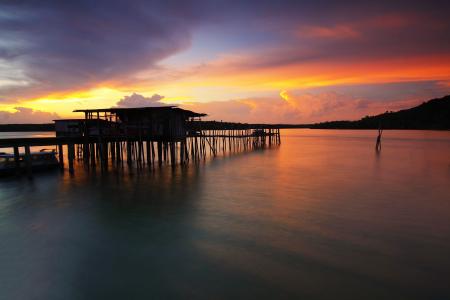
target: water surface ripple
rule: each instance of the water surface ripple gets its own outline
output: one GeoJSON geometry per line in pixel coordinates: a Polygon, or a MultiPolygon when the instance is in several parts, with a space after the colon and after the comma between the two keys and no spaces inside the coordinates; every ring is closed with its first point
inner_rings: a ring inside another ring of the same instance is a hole
{"type": "Polygon", "coordinates": [[[184,168],[165,168],[131,173],[111,172],[106,176],[76,170],[74,176],[58,172],[43,173],[31,180],[14,178],[0,179],[0,299],[204,299],[257,298],[354,299],[444,299],[450,296],[450,132],[416,131],[384,131],[381,154],[374,151],[376,131],[284,130],[280,147],[247,153],[224,156],[184,168]]]}

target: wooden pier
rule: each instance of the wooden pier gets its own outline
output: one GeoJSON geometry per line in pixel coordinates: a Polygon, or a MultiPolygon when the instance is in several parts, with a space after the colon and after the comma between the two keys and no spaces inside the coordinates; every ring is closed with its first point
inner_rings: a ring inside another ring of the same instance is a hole
{"type": "Polygon", "coordinates": [[[129,166],[134,165],[139,168],[146,166],[152,167],[167,164],[174,166],[178,164],[186,164],[190,162],[197,162],[209,156],[215,157],[221,153],[255,150],[280,144],[280,129],[270,125],[221,122],[199,120],[204,114],[198,114],[193,112],[171,107],[156,108],[83,110],[86,119],[56,120],[56,137],[0,139],[0,148],[12,148],[17,168],[18,166],[20,148],[24,149],[27,173],[31,175],[30,147],[54,147],[57,151],[61,169],[64,169],[64,156],[67,160],[69,173],[74,173],[74,161],[78,161],[88,168],[100,168],[102,172],[107,171],[109,166],[115,165],[120,166],[125,163],[129,166]],[[63,151],[67,151],[66,157],[63,151]]]}

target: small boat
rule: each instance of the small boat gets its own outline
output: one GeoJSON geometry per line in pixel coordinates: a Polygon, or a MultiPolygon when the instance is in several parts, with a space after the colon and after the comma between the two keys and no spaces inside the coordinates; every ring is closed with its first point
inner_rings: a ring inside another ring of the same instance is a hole
{"type": "Polygon", "coordinates": [[[265,135],[265,131],[262,129],[255,129],[254,131],[253,129],[252,136],[263,136],[265,135]]]}
{"type": "Polygon", "coordinates": [[[200,136],[202,135],[201,131],[191,130],[190,129],[187,133],[188,136],[200,136]]]}
{"type": "MultiPolygon", "coordinates": [[[[33,171],[46,170],[54,168],[60,165],[56,157],[56,151],[52,150],[43,149],[38,152],[30,152],[31,167],[33,171]]],[[[5,175],[12,174],[16,173],[16,164],[14,154],[0,152],[0,175],[5,175]]],[[[25,154],[20,152],[19,157],[17,164],[19,171],[26,170],[25,154]]]]}

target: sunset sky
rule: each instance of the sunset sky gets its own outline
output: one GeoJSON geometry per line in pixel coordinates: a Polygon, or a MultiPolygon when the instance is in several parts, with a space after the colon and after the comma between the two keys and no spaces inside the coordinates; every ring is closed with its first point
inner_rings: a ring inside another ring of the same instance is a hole
{"type": "Polygon", "coordinates": [[[0,0],[0,123],[48,122],[55,118],[76,117],[72,110],[84,108],[148,106],[170,104],[209,114],[211,119],[250,122],[304,123],[341,119],[357,119],[363,116],[413,106],[425,100],[450,94],[450,1],[253,1],[172,1],[116,0],[38,1],[0,0]]]}

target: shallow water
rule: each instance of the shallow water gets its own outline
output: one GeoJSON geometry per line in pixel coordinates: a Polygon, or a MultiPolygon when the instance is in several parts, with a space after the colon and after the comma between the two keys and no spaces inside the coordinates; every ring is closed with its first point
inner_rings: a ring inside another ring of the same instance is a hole
{"type": "Polygon", "coordinates": [[[11,138],[32,138],[51,137],[55,137],[55,132],[53,131],[49,131],[51,132],[0,132],[0,138],[4,139],[11,138]]]}
{"type": "Polygon", "coordinates": [[[106,176],[86,172],[80,167],[73,176],[56,171],[35,176],[33,180],[12,178],[0,180],[0,299],[85,299],[180,298],[184,299],[277,298],[333,299],[338,298],[377,299],[442,299],[450,296],[450,132],[416,131],[387,131],[383,133],[382,151],[378,154],[374,151],[376,131],[283,130],[281,147],[219,157],[194,166],[157,169],[131,173],[111,172],[106,176]]]}

